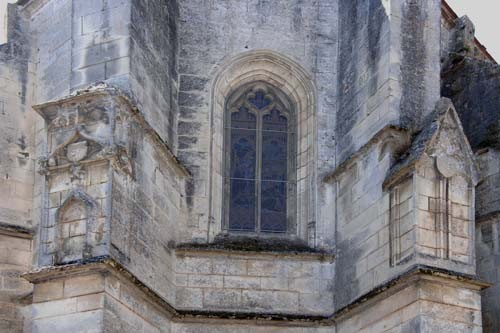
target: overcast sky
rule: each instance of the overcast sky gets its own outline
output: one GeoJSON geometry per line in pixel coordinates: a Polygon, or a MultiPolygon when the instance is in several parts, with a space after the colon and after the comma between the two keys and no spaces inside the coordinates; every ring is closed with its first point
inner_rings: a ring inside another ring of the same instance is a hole
{"type": "Polygon", "coordinates": [[[476,36],[479,40],[487,49],[497,62],[500,62],[500,21],[499,17],[500,7],[500,0],[447,0],[448,4],[454,9],[458,16],[466,15],[474,22],[476,30],[476,36]]]}

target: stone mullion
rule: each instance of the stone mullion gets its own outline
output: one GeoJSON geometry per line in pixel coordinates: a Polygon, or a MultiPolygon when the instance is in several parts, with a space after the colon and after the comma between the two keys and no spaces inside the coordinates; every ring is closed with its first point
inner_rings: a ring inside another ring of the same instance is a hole
{"type": "Polygon", "coordinates": [[[256,201],[256,212],[255,231],[259,234],[261,231],[261,191],[262,161],[262,143],[263,139],[262,134],[263,134],[262,127],[262,113],[255,109],[256,119],[256,160],[255,189],[256,193],[255,197],[256,201]]]}

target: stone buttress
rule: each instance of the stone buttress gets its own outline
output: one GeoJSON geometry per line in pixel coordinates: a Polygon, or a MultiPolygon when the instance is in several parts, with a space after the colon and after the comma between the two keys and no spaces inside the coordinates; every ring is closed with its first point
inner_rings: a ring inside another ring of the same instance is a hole
{"type": "Polygon", "coordinates": [[[494,86],[468,76],[482,70],[496,74],[497,67],[469,57],[484,55],[474,39],[471,23],[463,18],[451,31],[444,28],[441,0],[317,0],[236,0],[232,1],[164,0],[23,0],[9,6],[9,38],[0,50],[0,332],[31,333],[87,332],[242,333],[306,333],[483,332],[483,312],[486,316],[485,328],[494,330],[497,287],[483,291],[496,277],[499,250],[498,203],[498,146],[494,86]],[[287,196],[287,231],[281,234],[238,233],[223,219],[229,193],[225,187],[227,148],[227,112],[232,94],[251,86],[268,88],[283,98],[294,117],[292,163],[287,163],[287,180],[292,179],[293,195],[287,196]],[[493,96],[485,102],[467,99],[477,85],[493,96]],[[476,133],[471,128],[477,117],[487,119],[476,133]],[[454,55],[442,63],[441,58],[447,51],[454,55]]]}

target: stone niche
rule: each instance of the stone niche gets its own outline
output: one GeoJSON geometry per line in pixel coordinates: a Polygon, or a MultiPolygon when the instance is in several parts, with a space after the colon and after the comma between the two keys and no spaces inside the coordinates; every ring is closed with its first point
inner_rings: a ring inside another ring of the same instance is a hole
{"type": "Polygon", "coordinates": [[[34,107],[37,112],[45,119],[47,131],[47,148],[45,156],[39,157],[39,172],[44,175],[43,198],[44,205],[41,224],[39,261],[41,265],[63,264],[108,254],[110,205],[108,198],[111,186],[110,177],[110,170],[115,170],[129,178],[133,178],[133,168],[127,144],[126,118],[130,116],[130,108],[121,97],[114,95],[108,91],[96,89],[34,107]]]}
{"type": "Polygon", "coordinates": [[[65,201],[58,210],[56,218],[57,227],[55,244],[57,248],[56,262],[61,263],[74,261],[83,259],[87,257],[92,257],[96,249],[99,245],[103,245],[104,233],[104,219],[101,217],[97,219],[99,206],[93,199],[84,192],[77,190],[73,190],[65,201]]]}
{"type": "Polygon", "coordinates": [[[439,103],[435,113],[425,129],[415,137],[411,147],[402,159],[394,165],[384,184],[385,189],[390,193],[390,262],[393,267],[415,260],[420,264],[434,266],[469,274],[475,274],[474,227],[474,191],[478,176],[472,152],[454,108],[449,100],[444,99],[439,103]]]}

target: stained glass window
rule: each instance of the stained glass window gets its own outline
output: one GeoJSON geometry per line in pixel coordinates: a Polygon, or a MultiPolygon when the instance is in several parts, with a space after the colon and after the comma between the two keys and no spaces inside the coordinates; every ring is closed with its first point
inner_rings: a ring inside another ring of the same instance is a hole
{"type": "Polygon", "coordinates": [[[294,219],[293,213],[290,208],[293,195],[295,176],[295,123],[290,104],[281,92],[272,87],[260,83],[241,90],[229,99],[225,121],[226,125],[225,145],[226,149],[225,174],[225,213],[227,229],[231,231],[279,233],[286,233],[294,219]]]}

